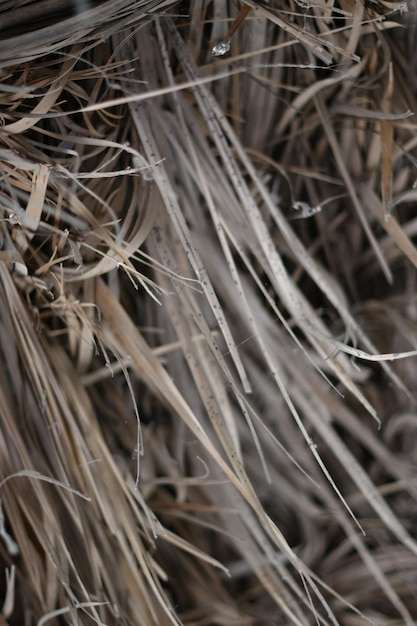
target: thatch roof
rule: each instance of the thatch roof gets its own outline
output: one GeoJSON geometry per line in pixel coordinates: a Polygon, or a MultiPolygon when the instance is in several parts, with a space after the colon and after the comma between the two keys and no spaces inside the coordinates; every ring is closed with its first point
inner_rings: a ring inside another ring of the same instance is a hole
{"type": "Polygon", "coordinates": [[[0,230],[0,426],[0,550],[3,603],[0,625],[86,624],[189,625],[414,624],[417,618],[416,463],[416,251],[417,76],[414,4],[344,0],[337,3],[125,0],[9,1],[0,1],[0,230]]]}

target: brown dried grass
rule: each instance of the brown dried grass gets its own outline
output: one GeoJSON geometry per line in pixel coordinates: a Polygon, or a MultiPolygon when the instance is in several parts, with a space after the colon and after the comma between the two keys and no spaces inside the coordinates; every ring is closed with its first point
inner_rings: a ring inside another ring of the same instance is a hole
{"type": "Polygon", "coordinates": [[[0,1],[0,229],[0,349],[4,365],[0,371],[1,468],[0,551],[3,602],[1,625],[81,624],[196,625],[415,624],[417,619],[416,464],[416,220],[415,216],[417,75],[414,3],[373,3],[243,2],[250,10],[232,39],[230,54],[214,59],[210,49],[222,40],[241,6],[221,0],[185,2],[170,0],[0,1]]]}

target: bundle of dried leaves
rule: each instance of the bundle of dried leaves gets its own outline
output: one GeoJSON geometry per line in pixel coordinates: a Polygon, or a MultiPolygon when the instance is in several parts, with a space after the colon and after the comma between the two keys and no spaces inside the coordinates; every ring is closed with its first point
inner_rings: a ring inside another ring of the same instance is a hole
{"type": "Polygon", "coordinates": [[[367,0],[330,2],[226,0],[1,0],[0,5],[0,232],[0,421],[1,625],[68,624],[202,625],[413,624],[417,618],[416,391],[417,308],[416,285],[417,76],[414,4],[367,0]]]}

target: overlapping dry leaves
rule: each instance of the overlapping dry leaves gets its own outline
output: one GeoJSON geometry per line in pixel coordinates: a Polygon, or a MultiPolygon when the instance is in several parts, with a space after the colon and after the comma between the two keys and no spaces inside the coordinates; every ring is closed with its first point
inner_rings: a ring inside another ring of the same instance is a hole
{"type": "Polygon", "coordinates": [[[417,76],[414,4],[365,1],[316,2],[195,0],[1,1],[0,6],[0,231],[0,371],[1,625],[75,624],[196,625],[414,624],[417,618],[416,391],[417,307],[416,286],[417,76]],[[244,4],[250,7],[225,56],[212,55],[244,4]]]}

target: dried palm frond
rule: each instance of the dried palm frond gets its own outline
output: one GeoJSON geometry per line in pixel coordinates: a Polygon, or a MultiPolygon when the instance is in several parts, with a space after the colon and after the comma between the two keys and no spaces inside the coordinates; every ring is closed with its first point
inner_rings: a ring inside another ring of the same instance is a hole
{"type": "Polygon", "coordinates": [[[0,283],[1,421],[0,528],[4,602],[0,620],[6,624],[160,624],[217,625],[415,623],[417,566],[415,452],[417,335],[415,182],[417,69],[414,60],[414,4],[383,2],[339,3],[136,0],[0,2],[0,202],[1,218],[0,283]]]}

